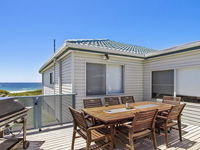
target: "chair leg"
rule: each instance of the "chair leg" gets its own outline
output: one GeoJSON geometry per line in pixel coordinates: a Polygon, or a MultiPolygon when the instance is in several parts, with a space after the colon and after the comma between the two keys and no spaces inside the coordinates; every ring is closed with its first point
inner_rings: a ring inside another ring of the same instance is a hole
{"type": "Polygon", "coordinates": [[[73,130],[73,134],[72,141],[71,150],[74,150],[74,145],[76,136],[76,132],[74,131],[73,130]]]}
{"type": "Polygon", "coordinates": [[[181,121],[179,119],[178,123],[179,135],[180,141],[182,141],[182,136],[181,125],[181,121]]]}
{"type": "Polygon", "coordinates": [[[86,146],[86,150],[90,150],[90,146],[91,142],[87,141],[85,142],[87,142],[86,146]]]}
{"type": "Polygon", "coordinates": [[[168,128],[163,129],[165,130],[165,140],[166,146],[168,149],[168,128]]]}
{"type": "Polygon", "coordinates": [[[154,130],[152,133],[152,139],[154,150],[158,149],[157,148],[157,145],[155,132],[154,130]]]}
{"type": "Polygon", "coordinates": [[[129,137],[130,150],[134,150],[134,140],[133,139],[129,137]]]}
{"type": "Polygon", "coordinates": [[[113,150],[114,148],[113,144],[114,143],[110,142],[110,150],[113,150]]]}

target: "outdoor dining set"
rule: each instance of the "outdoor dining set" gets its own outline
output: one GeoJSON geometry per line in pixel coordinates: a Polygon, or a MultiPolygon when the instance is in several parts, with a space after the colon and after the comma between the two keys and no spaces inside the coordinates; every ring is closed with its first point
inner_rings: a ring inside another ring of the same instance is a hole
{"type": "Polygon", "coordinates": [[[86,150],[95,149],[99,149],[103,148],[113,150],[116,146],[118,144],[122,145],[127,148],[134,150],[134,146],[135,140],[144,138],[148,138],[152,141],[153,149],[157,149],[156,134],[163,135],[165,143],[167,148],[169,147],[168,140],[168,136],[173,128],[179,130],[179,138],[182,142],[181,125],[181,113],[186,104],[181,104],[181,97],[164,96],[162,102],[156,102],[148,101],[136,102],[133,96],[122,96],[120,97],[104,97],[104,106],[100,98],[92,99],[84,99],[83,102],[84,108],[80,111],[74,109],[70,107],[69,108],[73,118],[74,125],[72,141],[71,149],[74,150],[75,139],[81,137],[86,140],[86,150]]]}

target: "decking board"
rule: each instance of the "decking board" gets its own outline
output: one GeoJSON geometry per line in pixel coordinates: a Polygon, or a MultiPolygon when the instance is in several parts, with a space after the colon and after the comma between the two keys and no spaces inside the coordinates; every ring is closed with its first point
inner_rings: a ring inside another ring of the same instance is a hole
{"type": "MultiPolygon", "coordinates": [[[[40,132],[36,130],[30,130],[29,129],[27,138],[30,142],[30,146],[27,150],[32,150],[36,149],[41,150],[70,150],[71,148],[72,127],[70,123],[62,126],[54,126],[42,129],[44,130],[40,132]]],[[[169,142],[171,145],[171,147],[167,149],[170,150],[200,150],[200,127],[198,126],[183,124],[182,127],[183,136],[183,140],[181,143],[179,140],[178,131],[173,129],[169,135],[169,142]]],[[[147,139],[140,139],[142,140],[138,140],[135,144],[135,148],[138,150],[152,150],[151,141],[147,139]]],[[[159,150],[164,150],[166,149],[164,141],[164,137],[160,135],[157,135],[157,139],[158,147],[159,150]]],[[[81,149],[85,149],[85,145],[86,145],[85,141],[81,138],[77,139],[76,138],[75,147],[76,150],[81,149]]],[[[122,146],[121,145],[117,145],[117,150],[121,150],[122,146]]],[[[22,150],[22,148],[17,149],[22,150]]]]}

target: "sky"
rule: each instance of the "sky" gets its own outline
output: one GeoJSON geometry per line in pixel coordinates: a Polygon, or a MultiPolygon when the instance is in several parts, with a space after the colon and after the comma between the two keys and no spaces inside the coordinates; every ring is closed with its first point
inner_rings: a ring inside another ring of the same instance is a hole
{"type": "Polygon", "coordinates": [[[1,0],[0,7],[0,82],[41,82],[41,76],[38,72],[39,68],[53,55],[53,39],[56,39],[56,47],[59,48],[66,39],[90,39],[107,38],[115,41],[143,46],[159,50],[162,49],[189,42],[200,40],[200,1],[198,0],[114,0],[1,0]]]}

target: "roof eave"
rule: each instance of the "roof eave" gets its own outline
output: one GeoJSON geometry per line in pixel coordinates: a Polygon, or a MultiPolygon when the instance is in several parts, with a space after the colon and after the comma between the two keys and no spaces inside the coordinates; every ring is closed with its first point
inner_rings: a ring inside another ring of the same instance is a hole
{"type": "Polygon", "coordinates": [[[190,47],[185,48],[173,49],[162,50],[157,52],[150,53],[145,55],[145,59],[153,58],[163,56],[174,54],[183,53],[184,52],[198,50],[200,49],[200,45],[196,46],[190,47]]]}
{"type": "Polygon", "coordinates": [[[144,59],[144,55],[136,54],[132,54],[129,52],[115,51],[117,50],[112,49],[102,48],[91,46],[82,45],[69,43],[65,42],[61,48],[44,64],[39,70],[39,73],[42,73],[45,68],[48,67],[49,64],[53,63],[54,59],[56,59],[63,55],[63,53],[64,53],[68,50],[74,50],[79,51],[77,50],[84,52],[105,53],[109,53],[111,55],[118,55],[126,57],[131,57],[140,59],[144,59]]]}

